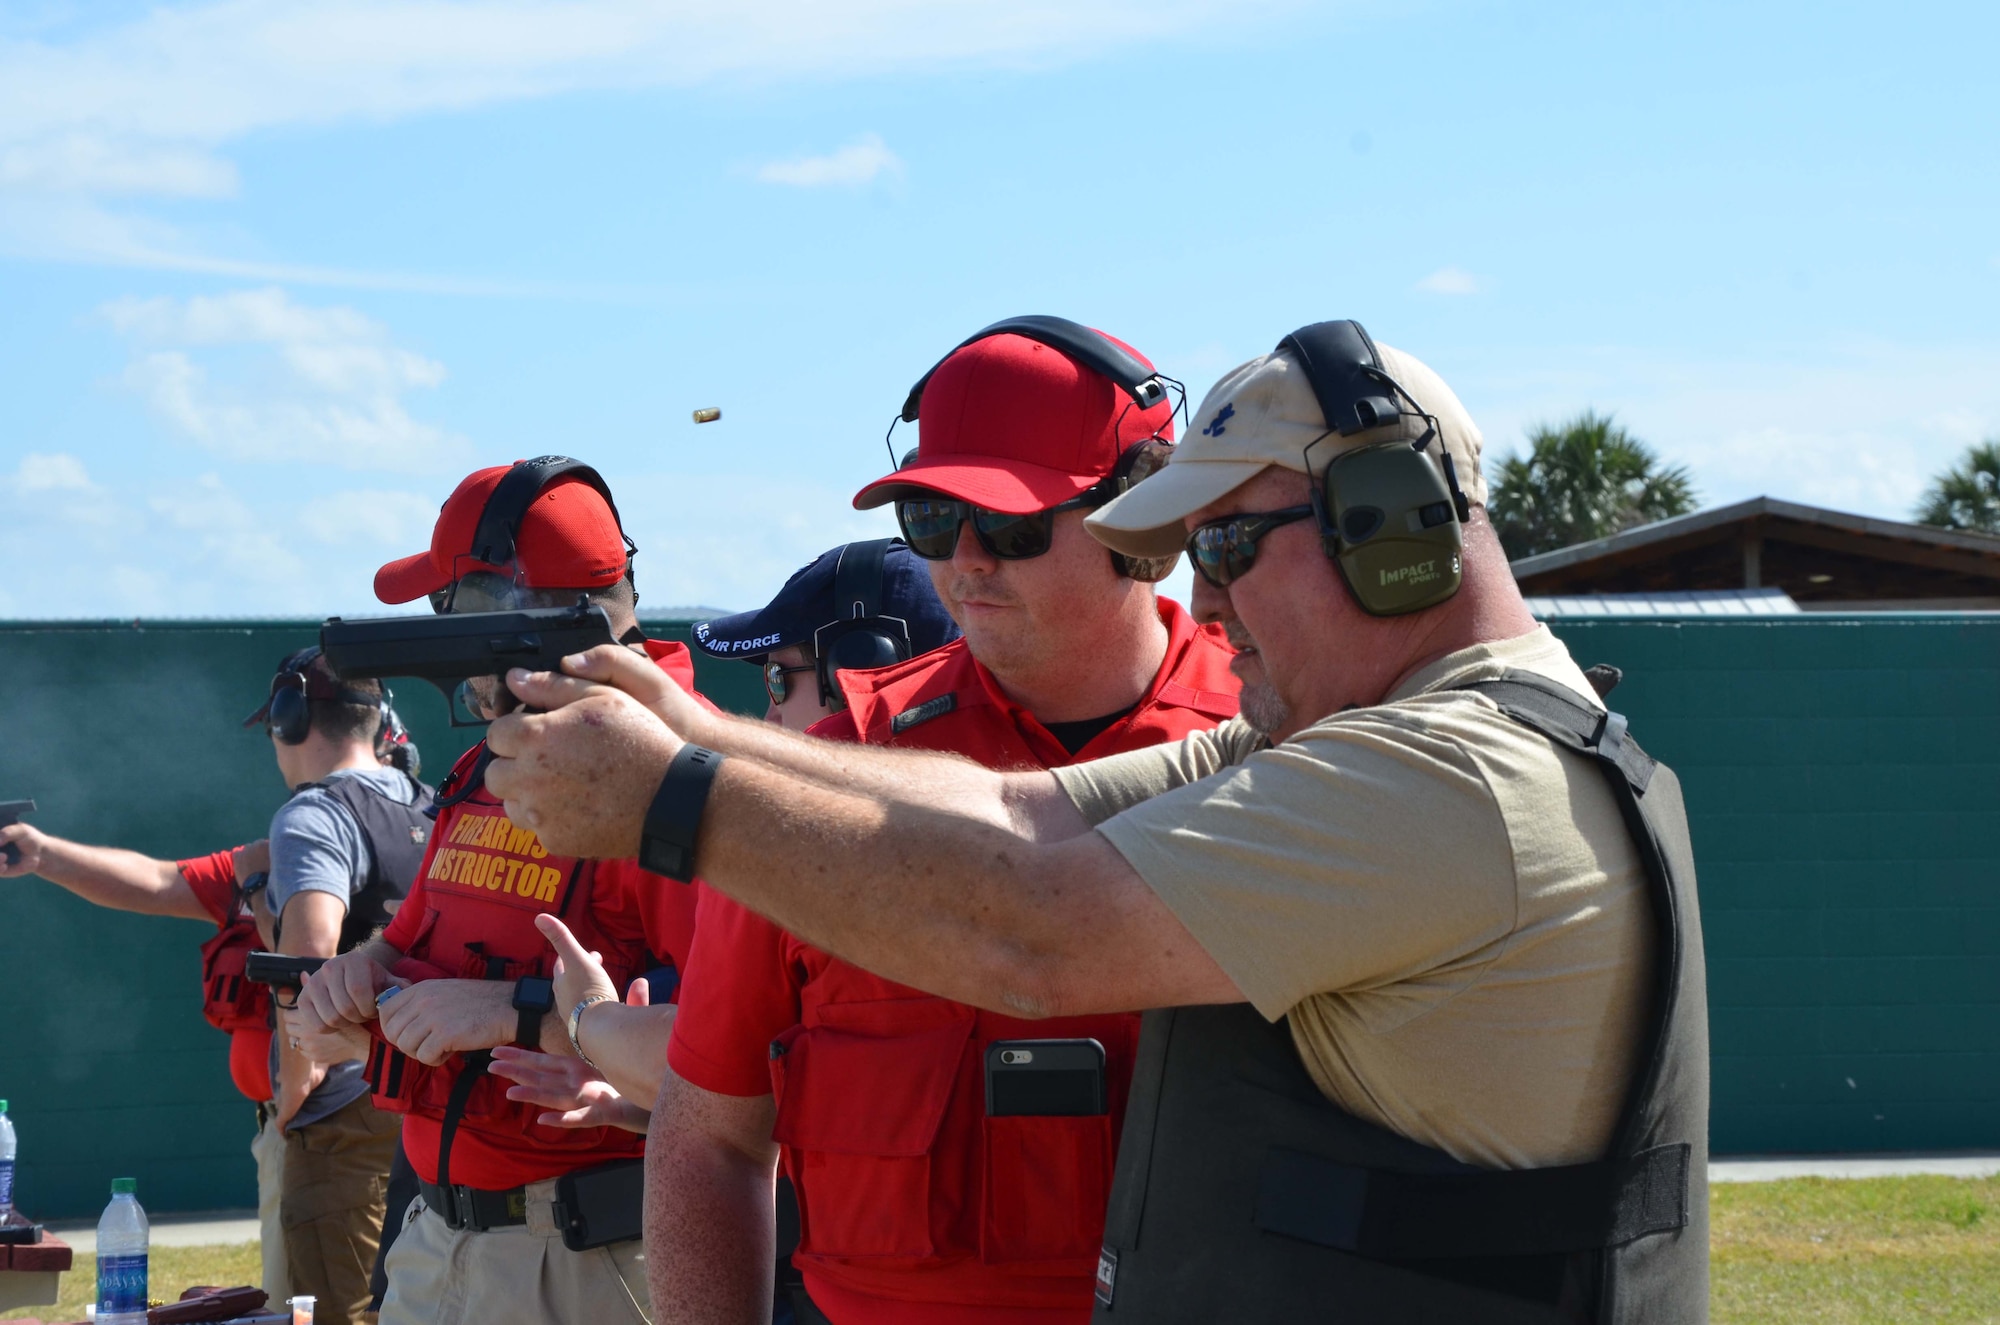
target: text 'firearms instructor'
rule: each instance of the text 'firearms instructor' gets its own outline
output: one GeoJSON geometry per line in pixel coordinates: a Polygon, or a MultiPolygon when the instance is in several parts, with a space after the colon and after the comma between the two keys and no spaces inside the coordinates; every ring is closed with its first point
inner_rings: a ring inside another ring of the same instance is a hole
{"type": "Polygon", "coordinates": [[[1437,374],[1346,321],[1306,326],[1214,387],[1168,468],[1091,516],[1092,532],[1126,555],[1156,555],[1184,542],[1200,572],[1193,607],[1235,642],[1244,718],[1175,743],[1045,772],[995,773],[949,757],[821,743],[709,714],[653,671],[602,649],[570,666],[612,685],[518,673],[509,684],[544,713],[496,723],[491,789],[558,851],[669,861],[817,946],[885,977],[983,1007],[1043,1017],[1143,1008],[1147,1014],[1098,1272],[1098,1312],[1110,1321],[1448,1320],[1477,1322],[1698,1321],[1706,1319],[1706,1017],[1693,872],[1677,779],[1639,750],[1556,639],[1527,612],[1482,509],[1478,430],[1437,374]]]}

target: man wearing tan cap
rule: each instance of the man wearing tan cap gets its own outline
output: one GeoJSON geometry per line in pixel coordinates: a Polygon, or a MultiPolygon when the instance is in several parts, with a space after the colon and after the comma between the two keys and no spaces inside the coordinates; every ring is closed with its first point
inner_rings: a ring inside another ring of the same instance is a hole
{"type": "Polygon", "coordinates": [[[492,789],[557,849],[595,854],[682,851],[709,885],[817,945],[885,977],[979,1006],[1045,1016],[1141,1008],[1148,1011],[1097,1276],[1098,1313],[1107,1321],[1698,1321],[1706,1319],[1706,1035],[1699,920],[1678,780],[1639,748],[1563,648],[1525,609],[1482,508],[1478,429],[1436,374],[1345,321],[1306,326],[1216,384],[1167,468],[1090,517],[1092,533],[1127,556],[1183,544],[1198,567],[1195,615],[1226,627],[1243,687],[1243,718],[1174,743],[1047,771],[998,774],[942,758],[830,747],[716,716],[608,650],[576,662],[573,677],[517,675],[510,683],[544,713],[495,724],[492,789]]]}

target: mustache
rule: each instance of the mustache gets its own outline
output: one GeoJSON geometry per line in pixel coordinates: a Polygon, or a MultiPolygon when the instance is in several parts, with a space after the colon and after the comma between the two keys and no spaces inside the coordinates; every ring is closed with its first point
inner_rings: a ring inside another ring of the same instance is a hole
{"type": "Polygon", "coordinates": [[[1237,622],[1230,622],[1225,627],[1225,636],[1231,647],[1238,651],[1254,650],[1258,647],[1250,633],[1237,622]]]}
{"type": "Polygon", "coordinates": [[[994,581],[990,575],[974,576],[955,576],[946,587],[945,597],[952,602],[974,599],[982,603],[1003,606],[1017,606],[1019,601],[1016,596],[994,581]]]}

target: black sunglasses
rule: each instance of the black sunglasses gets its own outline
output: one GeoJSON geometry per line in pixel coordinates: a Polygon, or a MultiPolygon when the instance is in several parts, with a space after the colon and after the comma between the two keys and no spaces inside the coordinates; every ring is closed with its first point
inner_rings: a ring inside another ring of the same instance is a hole
{"type": "Polygon", "coordinates": [[[915,555],[931,561],[945,561],[953,557],[961,528],[969,522],[981,547],[998,560],[1024,560],[1047,554],[1052,542],[1055,514],[1103,505],[1095,490],[1041,511],[1019,514],[993,511],[961,501],[948,499],[914,499],[896,502],[896,515],[906,544],[915,555]]]}
{"type": "Polygon", "coordinates": [[[1200,575],[1214,587],[1225,587],[1248,572],[1256,562],[1258,540],[1273,530],[1315,516],[1315,507],[1305,504],[1269,512],[1232,515],[1197,526],[1188,536],[1185,546],[1190,560],[1200,575]]]}
{"type": "Polygon", "coordinates": [[[789,676],[793,674],[814,672],[818,669],[812,664],[788,667],[775,661],[767,661],[762,668],[767,695],[773,705],[782,705],[790,694],[789,676]]]}

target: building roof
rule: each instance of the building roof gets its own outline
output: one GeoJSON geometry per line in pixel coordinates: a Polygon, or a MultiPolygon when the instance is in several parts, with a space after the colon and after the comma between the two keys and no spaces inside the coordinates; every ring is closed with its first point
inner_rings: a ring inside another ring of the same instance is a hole
{"type": "Polygon", "coordinates": [[[1684,616],[1729,617],[1787,615],[1800,613],[1799,605],[1781,589],[1765,589],[1616,594],[1531,596],[1524,601],[1539,619],[1589,617],[1675,617],[1684,616]]]}
{"type": "Polygon", "coordinates": [[[1629,529],[1605,538],[1513,561],[1512,571],[1525,594],[1542,597],[1587,594],[1643,594],[1771,588],[1782,589],[1805,610],[1919,608],[2000,608],[2000,537],[1880,519],[1762,497],[1629,529]]]}

